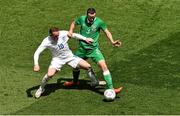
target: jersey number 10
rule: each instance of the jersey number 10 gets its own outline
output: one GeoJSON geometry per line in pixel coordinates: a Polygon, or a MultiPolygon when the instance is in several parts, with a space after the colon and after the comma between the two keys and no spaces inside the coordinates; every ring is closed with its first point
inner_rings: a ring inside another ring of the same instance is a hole
{"type": "Polygon", "coordinates": [[[59,49],[63,49],[64,47],[64,45],[62,44],[58,44],[59,49]]]}

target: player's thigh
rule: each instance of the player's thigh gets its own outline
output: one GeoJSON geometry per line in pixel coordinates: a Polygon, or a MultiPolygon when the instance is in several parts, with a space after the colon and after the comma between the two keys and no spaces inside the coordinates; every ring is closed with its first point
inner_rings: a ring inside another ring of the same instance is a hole
{"type": "Polygon", "coordinates": [[[101,51],[97,48],[98,49],[93,50],[91,54],[89,55],[94,62],[97,63],[102,60],[106,60],[105,59],[101,51]]]}
{"type": "Polygon", "coordinates": [[[48,72],[49,76],[55,75],[54,74],[58,71],[60,71],[62,66],[66,63],[65,61],[59,58],[55,58],[57,57],[53,58],[49,67],[48,70],[49,74],[48,72]]]}
{"type": "Polygon", "coordinates": [[[80,61],[82,59],[76,56],[73,56],[71,60],[66,63],[73,68],[78,68],[78,64],[80,61]]]}
{"type": "Polygon", "coordinates": [[[88,62],[82,59],[81,59],[78,64],[77,67],[83,69],[88,70],[91,66],[88,62]]]}

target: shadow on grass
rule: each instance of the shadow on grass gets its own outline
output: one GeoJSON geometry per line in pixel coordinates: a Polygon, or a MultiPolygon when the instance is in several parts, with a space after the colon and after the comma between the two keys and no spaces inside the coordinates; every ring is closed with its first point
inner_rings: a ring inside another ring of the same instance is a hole
{"type": "MultiPolygon", "coordinates": [[[[73,90],[71,89],[82,90],[90,90],[97,93],[101,95],[103,95],[103,94],[105,87],[103,86],[98,86],[95,88],[91,87],[89,83],[91,82],[87,80],[78,80],[80,81],[80,85],[78,86],[67,87],[63,86],[63,83],[66,81],[70,81],[73,79],[61,78],[57,80],[57,83],[54,83],[48,84],[45,86],[45,90],[43,94],[41,95],[43,96],[47,96],[51,94],[51,93],[56,91],[57,90],[62,89],[66,89],[71,90],[69,89],[73,90]]],[[[39,85],[32,87],[26,90],[27,97],[33,97],[32,92],[33,91],[38,89],[39,87],[39,85]]]]}

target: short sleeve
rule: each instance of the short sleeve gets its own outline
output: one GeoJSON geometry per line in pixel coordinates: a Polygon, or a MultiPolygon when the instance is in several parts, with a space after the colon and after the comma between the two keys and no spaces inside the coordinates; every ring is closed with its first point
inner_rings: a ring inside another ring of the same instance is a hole
{"type": "Polygon", "coordinates": [[[100,25],[100,27],[104,32],[107,28],[107,27],[106,23],[102,21],[100,25]]]}
{"type": "Polygon", "coordinates": [[[69,39],[68,35],[68,31],[63,30],[61,31],[60,32],[60,37],[59,35],[60,39],[58,39],[59,42],[61,39],[65,42],[67,42],[69,39]]]}
{"type": "Polygon", "coordinates": [[[76,25],[80,25],[81,23],[81,17],[79,17],[75,19],[75,23],[76,25]]]}

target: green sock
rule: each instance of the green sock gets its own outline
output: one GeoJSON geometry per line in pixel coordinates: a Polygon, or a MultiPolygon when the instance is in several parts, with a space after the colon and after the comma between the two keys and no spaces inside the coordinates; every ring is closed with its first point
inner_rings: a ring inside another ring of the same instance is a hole
{"type": "Polygon", "coordinates": [[[107,88],[109,89],[113,89],[113,86],[112,79],[111,75],[109,71],[105,71],[103,74],[104,78],[107,83],[107,88]]]}

